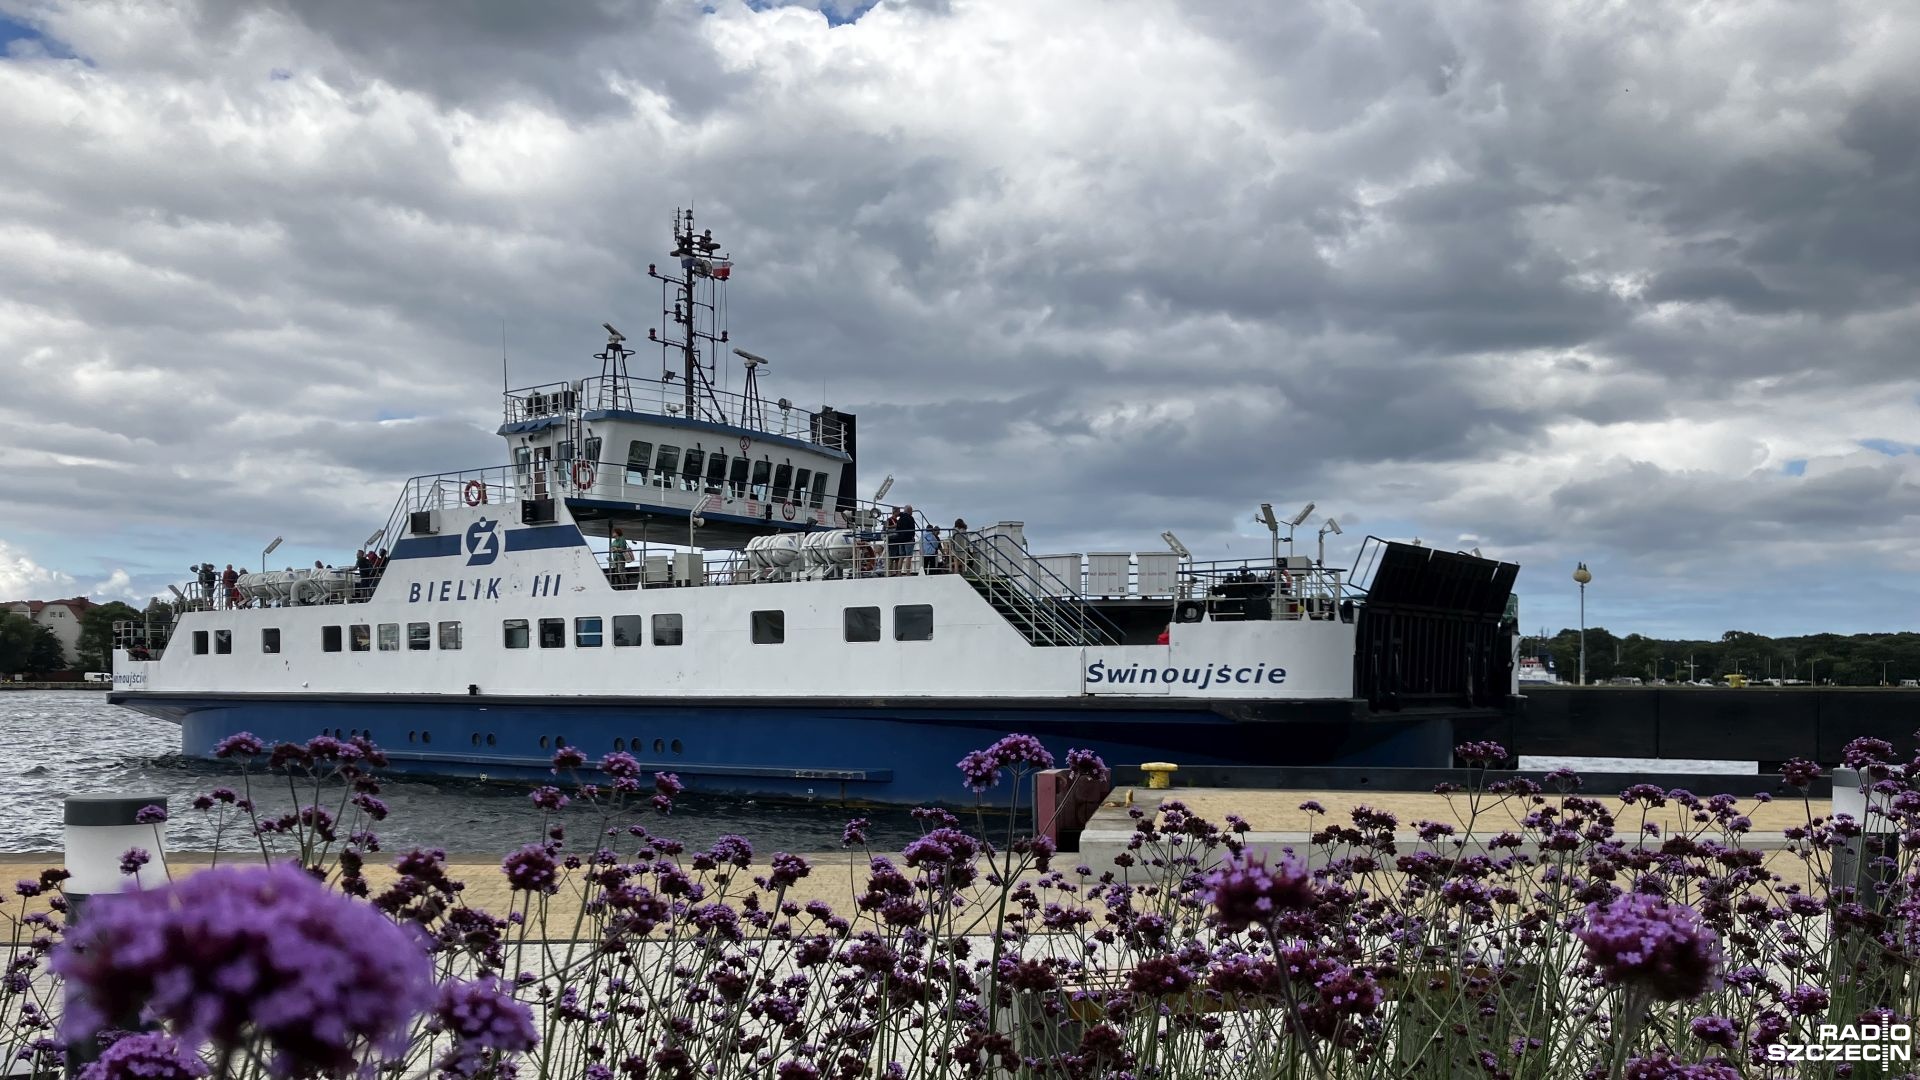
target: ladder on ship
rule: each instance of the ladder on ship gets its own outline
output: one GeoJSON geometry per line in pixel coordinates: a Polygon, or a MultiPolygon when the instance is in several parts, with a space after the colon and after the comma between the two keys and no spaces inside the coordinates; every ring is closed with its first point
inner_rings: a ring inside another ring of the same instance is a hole
{"type": "Polygon", "coordinates": [[[1119,627],[1066,587],[1059,579],[1030,560],[1011,558],[991,543],[970,544],[959,569],[962,577],[1032,645],[1054,647],[1112,646],[1122,644],[1124,636],[1119,627]]]}

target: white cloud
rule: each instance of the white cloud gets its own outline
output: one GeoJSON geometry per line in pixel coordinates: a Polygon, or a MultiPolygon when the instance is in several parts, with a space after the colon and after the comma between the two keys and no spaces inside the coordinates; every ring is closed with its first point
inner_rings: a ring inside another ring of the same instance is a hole
{"type": "Polygon", "coordinates": [[[0,538],[0,601],[30,600],[63,598],[70,595],[75,582],[71,576],[39,564],[26,552],[0,538]]]}

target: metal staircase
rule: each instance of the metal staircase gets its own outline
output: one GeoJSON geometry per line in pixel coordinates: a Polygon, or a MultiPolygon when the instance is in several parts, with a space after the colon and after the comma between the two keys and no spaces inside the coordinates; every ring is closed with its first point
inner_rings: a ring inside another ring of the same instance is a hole
{"type": "Polygon", "coordinates": [[[983,538],[974,538],[963,547],[957,568],[963,578],[1032,645],[1054,647],[1108,646],[1122,644],[1123,635],[1119,627],[1100,613],[1044,567],[1027,557],[1002,550],[1000,545],[983,538]]]}

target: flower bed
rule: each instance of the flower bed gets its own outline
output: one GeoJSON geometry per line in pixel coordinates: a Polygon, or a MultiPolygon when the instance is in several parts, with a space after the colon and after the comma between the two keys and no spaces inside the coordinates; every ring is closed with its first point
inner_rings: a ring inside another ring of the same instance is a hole
{"type": "MultiPolygon", "coordinates": [[[[1111,866],[1082,866],[1044,838],[923,809],[924,835],[897,852],[872,851],[856,818],[843,838],[860,863],[841,896],[805,895],[816,868],[797,854],[757,854],[742,836],[692,850],[668,837],[679,781],[618,752],[592,763],[572,748],[554,755],[554,781],[528,795],[547,815],[541,832],[487,871],[500,909],[484,910],[438,850],[383,851],[378,748],[360,739],[268,747],[242,733],[221,744],[237,779],[195,801],[231,850],[167,886],[96,898],[72,928],[60,870],[20,881],[4,920],[11,935],[0,999],[0,1047],[24,1069],[57,1070],[73,1046],[88,1079],[402,1074],[643,1080],[976,1077],[1615,1077],[1890,1076],[1912,1072],[1903,1061],[1799,1062],[1776,1060],[1843,1029],[1883,1059],[1904,1048],[1881,1036],[1915,1015],[1914,949],[1920,948],[1920,765],[1869,739],[1848,746],[1846,762],[1876,788],[1872,822],[1803,811],[1773,863],[1746,843],[1753,824],[1738,802],[1639,785],[1608,801],[1511,779],[1448,794],[1462,809],[1452,822],[1410,821],[1362,805],[1337,818],[1303,806],[1318,823],[1295,852],[1248,850],[1246,821],[1207,819],[1177,801],[1130,810],[1134,833],[1111,866]],[[1831,881],[1835,854],[1864,846],[1863,825],[1890,836],[1854,883],[1831,881]],[[263,811],[255,793],[287,789],[294,800],[284,813],[263,811]]],[[[1012,736],[961,761],[959,781],[980,792],[1055,764],[1038,739],[1012,736]]],[[[1065,762],[1078,783],[1104,780],[1103,763],[1077,750],[1065,762]]],[[[1466,746],[1467,760],[1500,760],[1500,747],[1466,746]]],[[[153,871],[145,852],[128,852],[123,869],[153,871]]]]}

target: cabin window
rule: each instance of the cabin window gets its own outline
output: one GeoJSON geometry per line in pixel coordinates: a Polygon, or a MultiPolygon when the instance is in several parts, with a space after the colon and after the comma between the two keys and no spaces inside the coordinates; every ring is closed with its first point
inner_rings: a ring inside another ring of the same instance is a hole
{"type": "Polygon", "coordinates": [[[774,469],[773,477],[772,498],[777,501],[784,500],[788,498],[791,487],[793,468],[790,464],[782,464],[774,469]]]}
{"type": "Polygon", "coordinates": [[[656,461],[656,483],[662,487],[671,487],[677,474],[677,467],[680,451],[678,447],[663,444],[658,447],[656,461]]]}
{"type": "Polygon", "coordinates": [[[425,622],[410,622],[408,626],[408,650],[413,651],[426,651],[431,649],[432,643],[432,624],[425,622]]]}
{"type": "Polygon", "coordinates": [[[207,631],[194,631],[193,642],[193,650],[196,655],[204,655],[209,653],[209,640],[210,636],[207,631]]]}
{"type": "Polygon", "coordinates": [[[561,618],[547,618],[539,620],[539,631],[540,647],[544,649],[561,648],[565,646],[565,620],[561,618]]]}
{"type": "Polygon", "coordinates": [[[652,617],[652,628],[653,644],[657,646],[680,646],[683,642],[683,615],[676,613],[671,614],[657,614],[652,617]]]}
{"type": "Polygon", "coordinates": [[[633,647],[642,645],[643,623],[643,615],[620,615],[612,617],[613,646],[618,647],[633,647]]]}
{"type": "Polygon", "coordinates": [[[504,643],[507,649],[526,649],[530,647],[529,620],[521,619],[509,619],[503,621],[504,643]]]}
{"type": "Polygon", "coordinates": [[[223,655],[232,654],[232,631],[228,629],[214,630],[214,653],[223,655]]]}
{"type": "Polygon", "coordinates": [[[881,638],[881,609],[875,605],[866,607],[852,607],[844,609],[845,640],[849,642],[878,642],[881,638]]]}
{"type": "Polygon", "coordinates": [[[400,652],[400,624],[396,622],[382,622],[380,626],[380,652],[400,652]]]}
{"type": "Polygon", "coordinates": [[[594,648],[601,647],[603,635],[603,620],[599,617],[577,617],[575,621],[575,647],[594,648]]]}
{"type": "Polygon", "coordinates": [[[792,499],[796,504],[804,505],[809,492],[812,473],[811,469],[799,468],[796,473],[793,488],[792,499]]]}
{"type": "Polygon", "coordinates": [[[371,650],[372,636],[372,627],[367,624],[354,624],[349,627],[349,634],[350,650],[356,652],[365,652],[371,650]]]}
{"type": "Polygon", "coordinates": [[[529,475],[532,452],[528,446],[521,446],[514,449],[514,459],[517,469],[519,483],[525,484],[529,475]]]}
{"type": "Polygon", "coordinates": [[[708,492],[718,493],[726,478],[727,458],[723,451],[716,450],[708,455],[705,487],[708,492]]]}
{"type": "Polygon", "coordinates": [[[280,628],[262,628],[262,653],[275,654],[280,653],[280,628]]]}
{"type": "Polygon", "coordinates": [[[932,640],[933,634],[932,605],[899,605],[894,607],[894,640],[899,641],[915,641],[932,640]]]}
{"type": "Polygon", "coordinates": [[[630,443],[626,473],[626,483],[642,485],[647,482],[649,466],[652,452],[652,443],[645,441],[635,440],[630,443]]]}
{"type": "Polygon", "coordinates": [[[771,462],[766,458],[753,462],[751,491],[753,498],[766,500],[772,468],[771,462]]]}
{"type": "Polygon", "coordinates": [[[697,490],[701,479],[705,456],[703,449],[691,448],[686,450],[683,456],[682,467],[683,487],[687,490],[697,490]]]}
{"type": "Polygon", "coordinates": [[[337,625],[329,625],[321,627],[322,644],[323,652],[329,652],[336,653],[342,651],[342,638],[341,627],[337,625]]]}
{"type": "Polygon", "coordinates": [[[462,646],[462,624],[458,621],[443,621],[438,624],[439,649],[444,650],[459,650],[462,646]]]}
{"type": "Polygon", "coordinates": [[[784,642],[785,634],[784,611],[776,610],[752,611],[751,616],[752,639],[754,644],[778,644],[784,642]]]}
{"type": "Polygon", "coordinates": [[[592,464],[597,472],[600,460],[600,455],[602,447],[602,439],[598,436],[592,436],[583,440],[582,457],[588,462],[592,464]]]}
{"type": "Polygon", "coordinates": [[[829,476],[824,470],[815,474],[811,497],[809,505],[815,509],[821,508],[829,485],[829,476]]]}
{"type": "Polygon", "coordinates": [[[749,474],[750,462],[748,458],[740,457],[732,459],[729,467],[728,482],[733,497],[737,499],[745,496],[749,474]]]}

